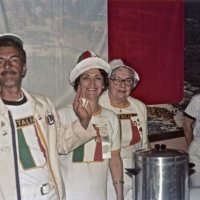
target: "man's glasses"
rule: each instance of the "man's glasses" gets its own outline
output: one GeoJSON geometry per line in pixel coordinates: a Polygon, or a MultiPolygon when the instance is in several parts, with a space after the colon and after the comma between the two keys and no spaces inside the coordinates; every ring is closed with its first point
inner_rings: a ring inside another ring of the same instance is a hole
{"type": "Polygon", "coordinates": [[[0,59],[0,66],[6,65],[4,64],[7,62],[8,62],[13,65],[17,65],[21,64],[22,60],[21,57],[17,56],[13,56],[7,59],[1,58],[0,59]]]}
{"type": "Polygon", "coordinates": [[[112,80],[114,84],[119,85],[123,83],[127,86],[132,86],[134,82],[133,79],[130,78],[122,79],[121,78],[116,76],[117,77],[111,77],[110,80],[112,80]]]}

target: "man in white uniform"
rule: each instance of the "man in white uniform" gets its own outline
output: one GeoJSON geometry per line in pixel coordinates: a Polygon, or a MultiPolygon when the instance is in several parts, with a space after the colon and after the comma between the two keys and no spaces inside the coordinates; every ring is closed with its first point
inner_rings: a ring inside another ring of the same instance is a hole
{"type": "Polygon", "coordinates": [[[195,171],[194,173],[190,175],[190,186],[192,187],[196,187],[196,186],[200,188],[200,94],[196,94],[198,95],[194,95],[186,108],[184,112],[184,120],[183,124],[184,132],[188,146],[188,151],[190,159],[190,162],[195,164],[195,167],[193,168],[195,171]]]}
{"type": "Polygon", "coordinates": [[[88,125],[91,118],[91,111],[80,104],[81,92],[79,89],[73,105],[74,110],[78,117],[76,121],[69,125],[68,128],[64,128],[60,121],[53,105],[50,100],[44,96],[37,94],[32,94],[21,88],[21,82],[26,73],[26,53],[23,48],[23,44],[22,40],[19,36],[12,34],[5,34],[0,36],[0,127],[0,200],[61,200],[65,199],[65,193],[63,189],[63,184],[58,163],[58,153],[67,153],[85,142],[93,138],[96,134],[93,127],[88,125]]]}

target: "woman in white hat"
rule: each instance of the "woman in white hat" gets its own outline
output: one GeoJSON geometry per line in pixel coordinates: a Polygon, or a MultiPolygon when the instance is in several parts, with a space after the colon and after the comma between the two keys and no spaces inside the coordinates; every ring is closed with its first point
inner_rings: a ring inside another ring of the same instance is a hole
{"type": "MultiPolygon", "coordinates": [[[[101,105],[113,111],[117,114],[120,121],[121,135],[121,155],[123,162],[124,172],[126,172],[125,168],[133,168],[133,152],[140,149],[147,148],[148,144],[147,133],[147,110],[145,104],[138,100],[130,96],[131,93],[134,89],[139,81],[139,76],[137,72],[132,68],[124,64],[124,62],[120,59],[113,59],[110,63],[112,70],[111,77],[110,75],[108,90],[101,95],[100,102],[101,105]]],[[[131,177],[124,173],[124,198],[126,200],[134,199],[134,185],[131,177]]],[[[108,183],[108,200],[112,200],[115,199],[115,193],[111,185],[111,181],[109,176],[108,183]]]]}
{"type": "MultiPolygon", "coordinates": [[[[88,51],[82,53],[78,60],[77,64],[71,72],[69,78],[70,83],[74,87],[75,91],[80,90],[84,106],[85,106],[91,109],[93,114],[90,122],[96,131],[97,137],[76,149],[68,155],[60,155],[60,164],[65,186],[67,196],[67,200],[107,200],[107,180],[109,169],[110,169],[112,176],[112,186],[116,193],[116,200],[123,200],[123,167],[120,155],[120,139],[119,122],[117,116],[111,111],[99,105],[99,97],[103,91],[107,88],[108,82],[108,76],[110,75],[111,71],[110,65],[104,60],[96,55],[94,52],[88,51]]],[[[61,121],[67,125],[73,123],[77,118],[72,105],[68,105],[67,107],[58,110],[61,118],[61,121]]]]}

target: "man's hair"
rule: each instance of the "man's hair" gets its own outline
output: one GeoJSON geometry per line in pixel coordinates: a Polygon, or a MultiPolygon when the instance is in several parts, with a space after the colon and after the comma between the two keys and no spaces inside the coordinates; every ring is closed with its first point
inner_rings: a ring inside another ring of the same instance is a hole
{"type": "Polygon", "coordinates": [[[25,65],[26,63],[26,53],[21,44],[10,38],[3,38],[1,39],[0,40],[0,48],[3,47],[13,47],[17,49],[22,59],[22,61],[25,65]]]}

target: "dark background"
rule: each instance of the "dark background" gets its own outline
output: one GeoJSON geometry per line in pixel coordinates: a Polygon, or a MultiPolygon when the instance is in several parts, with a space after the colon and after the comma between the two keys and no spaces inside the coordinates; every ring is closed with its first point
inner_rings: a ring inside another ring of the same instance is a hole
{"type": "MultiPolygon", "coordinates": [[[[177,110],[182,113],[188,104],[192,96],[200,92],[200,0],[187,0],[184,2],[185,16],[185,34],[184,65],[184,97],[182,101],[176,104],[171,104],[173,110],[177,110]]],[[[148,113],[148,123],[149,135],[150,141],[154,141],[173,138],[183,136],[183,127],[177,127],[172,123],[168,120],[162,116],[160,117],[153,117],[148,113]]],[[[165,116],[167,112],[169,116],[174,114],[171,111],[165,110],[165,116]]]]}
{"type": "Polygon", "coordinates": [[[188,0],[186,1],[185,2],[185,52],[184,79],[184,84],[185,86],[184,93],[185,98],[184,105],[181,107],[185,108],[192,96],[200,92],[199,85],[200,87],[200,1],[196,0],[197,1],[188,0]]]}

